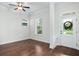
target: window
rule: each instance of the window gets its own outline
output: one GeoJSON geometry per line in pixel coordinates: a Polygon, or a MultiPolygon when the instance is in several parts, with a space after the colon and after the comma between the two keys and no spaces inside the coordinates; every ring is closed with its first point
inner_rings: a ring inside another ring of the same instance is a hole
{"type": "Polygon", "coordinates": [[[23,26],[27,26],[27,20],[23,19],[22,22],[22,24],[23,26]]]}
{"type": "Polygon", "coordinates": [[[67,35],[72,35],[73,33],[73,21],[75,21],[74,17],[75,19],[75,12],[71,12],[73,13],[67,13],[63,15],[63,30],[64,32],[63,33],[67,35]]]}
{"type": "Polygon", "coordinates": [[[36,19],[35,28],[35,30],[36,34],[42,34],[42,20],[40,19],[36,19]]]}
{"type": "Polygon", "coordinates": [[[64,27],[64,34],[72,34],[73,28],[73,23],[70,21],[66,21],[64,24],[63,29],[64,27]]]}

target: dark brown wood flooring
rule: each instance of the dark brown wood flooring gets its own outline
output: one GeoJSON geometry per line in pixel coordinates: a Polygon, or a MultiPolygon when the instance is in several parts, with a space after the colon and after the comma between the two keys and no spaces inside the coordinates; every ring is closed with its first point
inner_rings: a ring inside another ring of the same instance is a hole
{"type": "Polygon", "coordinates": [[[55,49],[51,49],[49,48],[49,44],[47,43],[42,42],[30,39],[26,40],[25,40],[17,42],[7,44],[1,45],[0,46],[0,56],[69,56],[67,55],[74,56],[79,56],[79,50],[77,50],[65,47],[61,46],[57,46],[55,49]]]}

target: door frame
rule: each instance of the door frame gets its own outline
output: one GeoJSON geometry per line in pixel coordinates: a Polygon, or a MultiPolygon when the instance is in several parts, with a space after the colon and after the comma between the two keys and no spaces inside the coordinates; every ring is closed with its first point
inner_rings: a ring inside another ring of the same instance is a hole
{"type": "MultiPolygon", "coordinates": [[[[63,46],[65,45],[62,45],[62,40],[63,32],[62,34],[63,30],[63,26],[61,21],[60,26],[60,42],[61,40],[60,45],[63,46]],[[62,29],[61,30],[61,28],[62,28],[62,29]]],[[[76,27],[77,23],[75,26],[76,29],[74,30],[76,31],[75,34],[75,38],[76,42],[75,40],[75,45],[74,49],[77,49],[77,32],[76,34],[77,30],[77,25],[76,27]]],[[[63,14],[70,13],[75,13],[76,15],[76,12],[72,11],[74,12],[62,12],[60,15],[60,21],[62,18],[63,14]]],[[[76,21],[75,21],[76,23],[78,22],[76,21]]],[[[69,47],[72,48],[74,47],[69,47]]],[[[76,18],[75,17],[75,19],[76,19],[76,18]]]]}

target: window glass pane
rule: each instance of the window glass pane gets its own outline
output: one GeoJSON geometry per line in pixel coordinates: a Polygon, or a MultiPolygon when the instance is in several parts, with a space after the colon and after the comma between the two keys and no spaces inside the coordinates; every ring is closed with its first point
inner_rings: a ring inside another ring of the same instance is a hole
{"type": "Polygon", "coordinates": [[[37,34],[42,34],[42,20],[41,19],[37,19],[36,26],[36,30],[37,34]]]}

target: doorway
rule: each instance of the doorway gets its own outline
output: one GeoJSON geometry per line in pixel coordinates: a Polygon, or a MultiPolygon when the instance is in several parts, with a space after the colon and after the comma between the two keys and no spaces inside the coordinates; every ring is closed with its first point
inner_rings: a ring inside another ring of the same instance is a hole
{"type": "Polygon", "coordinates": [[[61,19],[62,20],[61,25],[60,36],[61,34],[61,45],[64,46],[72,48],[75,48],[76,50],[76,17],[75,12],[71,12],[73,13],[66,13],[62,14],[61,19]]]}

